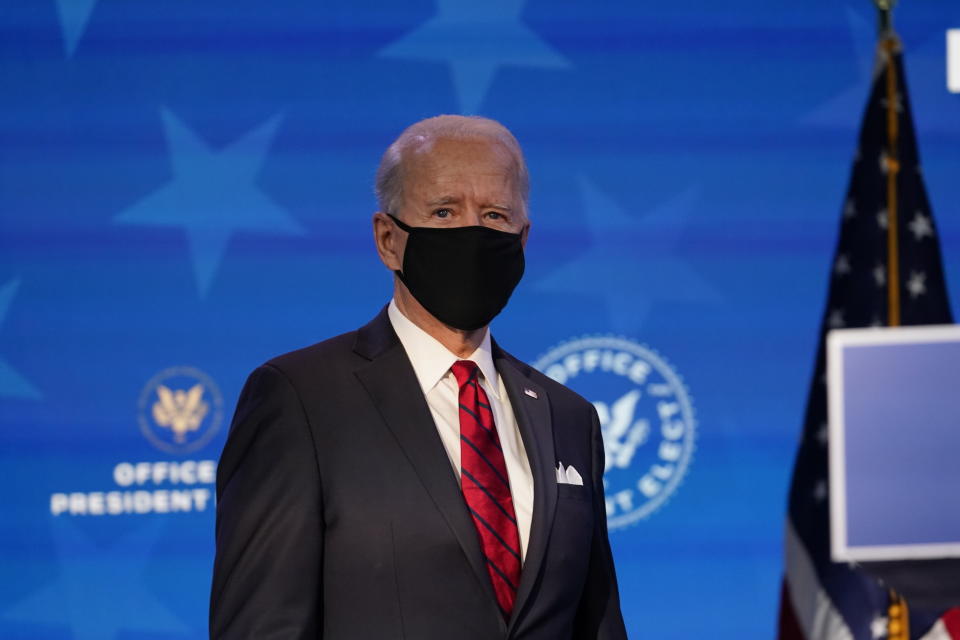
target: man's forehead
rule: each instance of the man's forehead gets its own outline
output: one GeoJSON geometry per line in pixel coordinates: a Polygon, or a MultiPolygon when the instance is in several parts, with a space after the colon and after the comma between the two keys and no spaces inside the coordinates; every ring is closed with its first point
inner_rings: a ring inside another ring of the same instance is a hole
{"type": "Polygon", "coordinates": [[[480,166],[473,164],[466,164],[459,167],[441,163],[415,168],[405,176],[405,188],[417,193],[417,198],[429,204],[455,204],[461,201],[465,194],[470,193],[495,201],[508,201],[519,197],[517,180],[514,172],[507,166],[498,167],[480,166]]]}
{"type": "Polygon", "coordinates": [[[424,162],[428,163],[434,160],[467,155],[471,156],[484,155],[500,158],[508,162],[513,162],[513,155],[507,147],[498,139],[486,137],[445,137],[428,138],[408,149],[409,154],[406,159],[412,163],[424,162]]]}
{"type": "Polygon", "coordinates": [[[497,209],[509,213],[522,210],[523,206],[517,160],[513,152],[498,139],[483,136],[467,138],[443,137],[421,143],[405,157],[402,175],[404,197],[411,205],[428,207],[461,205],[468,200],[481,207],[497,209]]]}
{"type": "Polygon", "coordinates": [[[516,172],[516,163],[511,153],[499,141],[482,138],[461,139],[451,138],[441,138],[419,146],[405,159],[405,172],[408,176],[429,181],[440,181],[472,176],[514,176],[516,172]]]}

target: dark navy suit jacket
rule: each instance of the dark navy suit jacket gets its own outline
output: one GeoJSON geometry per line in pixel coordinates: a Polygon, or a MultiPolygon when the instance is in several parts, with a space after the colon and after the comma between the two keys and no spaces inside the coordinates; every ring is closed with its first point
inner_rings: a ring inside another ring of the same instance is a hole
{"type": "Polygon", "coordinates": [[[270,360],[251,374],[241,395],[217,473],[216,555],[211,596],[210,635],[216,638],[322,638],[326,640],[495,640],[626,639],[607,533],[602,482],[604,455],[599,423],[591,403],[494,346],[494,359],[509,396],[531,466],[535,493],[530,537],[513,614],[508,621],[501,616],[482,557],[479,539],[415,374],[384,310],[364,328],[270,360]],[[581,471],[583,486],[556,483],[557,461],[581,471]]]}

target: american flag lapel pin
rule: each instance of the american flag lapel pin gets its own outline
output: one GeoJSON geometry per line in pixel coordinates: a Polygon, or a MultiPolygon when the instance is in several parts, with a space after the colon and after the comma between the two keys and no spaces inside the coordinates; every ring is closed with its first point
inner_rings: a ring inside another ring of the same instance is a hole
{"type": "Polygon", "coordinates": [[[528,396],[534,399],[538,399],[538,394],[533,390],[529,388],[524,388],[524,393],[528,396]]]}

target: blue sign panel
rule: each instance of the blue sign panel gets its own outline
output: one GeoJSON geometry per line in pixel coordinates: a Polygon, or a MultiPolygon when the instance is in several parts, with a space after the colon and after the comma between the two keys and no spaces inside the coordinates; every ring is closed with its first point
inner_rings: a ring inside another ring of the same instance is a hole
{"type": "Polygon", "coordinates": [[[829,336],[830,479],[832,552],[836,560],[857,561],[960,556],[960,465],[957,460],[960,447],[960,326],[835,330],[829,336]]]}

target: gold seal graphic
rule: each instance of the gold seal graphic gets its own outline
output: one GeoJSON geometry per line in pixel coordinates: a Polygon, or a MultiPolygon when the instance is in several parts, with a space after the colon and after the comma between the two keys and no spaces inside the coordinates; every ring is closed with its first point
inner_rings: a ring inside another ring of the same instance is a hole
{"type": "Polygon", "coordinates": [[[157,392],[158,400],[153,404],[152,412],[154,420],[159,426],[170,428],[177,443],[184,443],[187,433],[198,429],[208,411],[209,407],[202,399],[204,388],[202,384],[196,384],[187,391],[179,389],[174,391],[162,384],[157,386],[157,392]]]}
{"type": "Polygon", "coordinates": [[[183,454],[198,450],[207,444],[218,430],[222,417],[222,397],[212,378],[197,368],[185,366],[164,369],[152,378],[142,390],[139,405],[139,420],[142,433],[157,448],[168,453],[183,454]]]}

